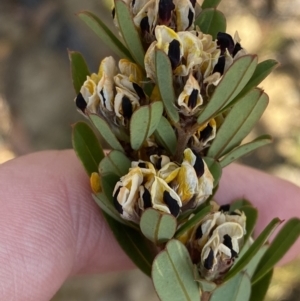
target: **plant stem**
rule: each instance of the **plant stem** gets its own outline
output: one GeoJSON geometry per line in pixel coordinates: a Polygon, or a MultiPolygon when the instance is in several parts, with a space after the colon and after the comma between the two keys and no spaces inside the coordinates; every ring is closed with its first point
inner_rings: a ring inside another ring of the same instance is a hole
{"type": "Polygon", "coordinates": [[[174,158],[174,161],[177,162],[181,162],[183,154],[184,151],[188,143],[188,142],[192,135],[191,133],[181,128],[177,128],[178,140],[176,151],[174,158]]]}
{"type": "Polygon", "coordinates": [[[211,296],[211,293],[209,292],[203,292],[203,293],[201,297],[201,301],[209,301],[211,296]]]}

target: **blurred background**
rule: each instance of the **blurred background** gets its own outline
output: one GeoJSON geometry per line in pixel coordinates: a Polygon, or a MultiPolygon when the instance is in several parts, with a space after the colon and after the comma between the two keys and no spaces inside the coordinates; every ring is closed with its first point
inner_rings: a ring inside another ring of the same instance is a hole
{"type": "MultiPolygon", "coordinates": [[[[101,59],[110,53],[104,44],[76,16],[76,12],[83,10],[90,10],[109,23],[113,27],[110,15],[111,1],[87,0],[63,0],[59,1],[41,0],[0,0],[0,163],[30,152],[47,149],[58,149],[71,148],[71,125],[82,118],[76,111],[73,101],[75,96],[71,81],[67,49],[76,50],[82,52],[87,61],[91,71],[97,71],[101,59]]],[[[259,54],[259,59],[275,58],[282,65],[261,85],[270,96],[270,105],[249,139],[268,132],[274,139],[273,144],[257,151],[245,158],[242,162],[291,181],[300,186],[300,0],[224,0],[219,9],[224,12],[228,21],[228,31],[232,36],[237,29],[242,40],[242,46],[250,52],[259,54]]],[[[79,277],[67,281],[51,301],[112,301],[116,300],[133,301],[143,300],[148,301],[157,300],[150,280],[137,271],[122,273],[79,277]]],[[[277,269],[266,301],[285,300],[300,300],[300,259],[286,267],[277,269]]]]}

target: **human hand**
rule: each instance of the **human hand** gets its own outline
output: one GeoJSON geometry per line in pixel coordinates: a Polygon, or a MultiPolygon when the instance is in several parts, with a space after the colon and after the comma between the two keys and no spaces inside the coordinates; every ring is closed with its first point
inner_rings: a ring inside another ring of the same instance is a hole
{"type": "MultiPolygon", "coordinates": [[[[74,275],[82,273],[97,273],[133,268],[133,265],[115,241],[110,230],[103,219],[99,209],[92,199],[89,184],[89,180],[73,151],[47,151],[28,155],[10,161],[0,166],[0,284],[0,300],[23,301],[48,301],[68,277],[74,275]]],[[[269,222],[273,218],[277,216],[283,220],[300,214],[300,188],[290,183],[247,167],[233,164],[225,169],[216,198],[219,203],[224,204],[243,197],[248,199],[259,209],[259,216],[256,233],[260,232],[269,222]]],[[[285,262],[295,257],[299,253],[300,241],[299,239],[283,260],[285,262]]]]}

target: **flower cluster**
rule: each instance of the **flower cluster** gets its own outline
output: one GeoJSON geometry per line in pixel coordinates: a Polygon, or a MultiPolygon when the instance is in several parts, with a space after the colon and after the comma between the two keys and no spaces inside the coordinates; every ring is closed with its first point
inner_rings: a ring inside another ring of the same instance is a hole
{"type": "Polygon", "coordinates": [[[112,120],[116,125],[127,126],[133,112],[139,107],[149,101],[141,86],[141,84],[143,77],[143,71],[139,66],[125,59],[120,60],[117,68],[116,63],[113,57],[106,57],[101,63],[97,74],[94,73],[90,76],[88,76],[75,100],[78,109],[85,114],[97,114],[107,119],[112,120]]]}
{"type": "Polygon", "coordinates": [[[201,157],[194,154],[191,149],[184,150],[184,158],[180,165],[171,161],[167,156],[163,156],[154,155],[150,157],[150,162],[140,160],[132,162],[129,172],[117,182],[113,194],[115,206],[123,218],[131,221],[138,222],[143,211],[148,208],[151,207],[160,211],[171,214],[177,217],[181,211],[190,208],[195,208],[201,204],[211,195],[213,187],[213,178],[206,164],[201,157]]]}
{"type": "MultiPolygon", "coordinates": [[[[133,0],[122,0],[129,5],[133,18],[135,24],[141,35],[142,39],[146,44],[150,44],[155,39],[154,32],[157,25],[164,25],[169,27],[176,31],[184,31],[192,29],[194,26],[195,17],[199,12],[201,8],[197,0],[143,0],[139,1],[133,0]]],[[[114,23],[118,26],[117,22],[114,23]]],[[[114,15],[114,9],[113,11],[113,17],[114,15]]]]}
{"type": "Polygon", "coordinates": [[[190,250],[191,256],[198,269],[201,276],[210,281],[222,278],[224,275],[232,265],[237,257],[243,242],[243,238],[246,233],[246,217],[244,213],[238,210],[229,213],[229,206],[218,206],[215,202],[213,212],[200,221],[190,232],[189,235],[181,238],[190,250]]]}

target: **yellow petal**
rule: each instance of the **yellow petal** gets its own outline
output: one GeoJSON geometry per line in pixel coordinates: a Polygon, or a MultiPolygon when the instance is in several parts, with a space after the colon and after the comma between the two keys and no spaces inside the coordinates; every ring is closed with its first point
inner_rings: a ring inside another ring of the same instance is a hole
{"type": "Polygon", "coordinates": [[[92,190],[95,194],[100,193],[102,191],[101,184],[101,180],[99,174],[95,172],[94,171],[91,175],[90,179],[90,183],[92,190]]]}

